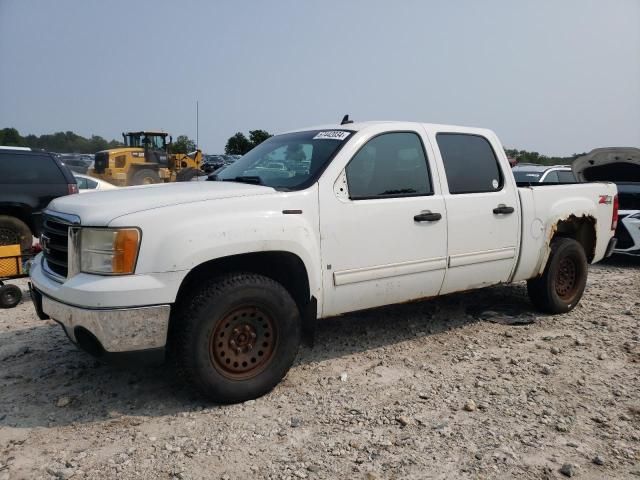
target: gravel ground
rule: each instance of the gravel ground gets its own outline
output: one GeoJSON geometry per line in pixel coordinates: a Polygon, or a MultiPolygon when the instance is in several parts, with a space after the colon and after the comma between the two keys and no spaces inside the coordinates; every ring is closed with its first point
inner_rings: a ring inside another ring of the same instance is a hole
{"type": "Polygon", "coordinates": [[[524,285],[503,286],[421,302],[368,311],[325,321],[319,324],[315,349],[303,349],[289,375],[270,395],[234,406],[213,406],[179,384],[168,368],[125,370],[99,363],[70,344],[59,327],[51,321],[38,321],[28,300],[14,309],[0,311],[0,480],[24,478],[177,478],[181,479],[302,478],[316,479],[499,478],[640,478],[640,262],[622,258],[591,267],[587,293],[572,313],[556,317],[535,314],[528,302],[524,285]]]}

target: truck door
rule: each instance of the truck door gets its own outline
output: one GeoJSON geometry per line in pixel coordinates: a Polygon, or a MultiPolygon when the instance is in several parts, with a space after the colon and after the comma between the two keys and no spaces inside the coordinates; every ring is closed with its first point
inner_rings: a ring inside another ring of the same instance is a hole
{"type": "Polygon", "coordinates": [[[437,295],[443,281],[446,263],[446,210],[437,179],[432,178],[423,133],[412,130],[402,131],[388,131],[388,126],[364,142],[354,141],[360,146],[346,157],[340,171],[322,177],[320,188],[320,222],[324,293],[323,316],[437,295]]]}
{"type": "Polygon", "coordinates": [[[448,267],[441,293],[459,291],[508,281],[517,259],[520,222],[520,213],[516,187],[509,172],[503,171],[503,165],[498,159],[491,142],[483,135],[454,132],[437,132],[434,137],[439,151],[438,163],[443,180],[444,196],[448,218],[448,267]]]}

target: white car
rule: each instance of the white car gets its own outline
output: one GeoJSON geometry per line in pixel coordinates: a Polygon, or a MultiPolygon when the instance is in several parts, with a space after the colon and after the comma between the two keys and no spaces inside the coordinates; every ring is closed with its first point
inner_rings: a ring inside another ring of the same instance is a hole
{"type": "Polygon", "coordinates": [[[511,170],[518,184],[535,183],[552,183],[557,184],[576,183],[576,179],[570,166],[562,165],[557,165],[551,166],[525,163],[515,165],[511,170]]]}
{"type": "Polygon", "coordinates": [[[628,255],[640,256],[640,149],[632,147],[611,147],[596,149],[583,156],[576,159],[572,164],[572,168],[577,178],[581,181],[610,181],[616,183],[619,194],[619,220],[615,235],[618,241],[613,253],[628,255]]]}
{"type": "Polygon", "coordinates": [[[118,189],[118,187],[100,179],[97,179],[87,175],[72,172],[76,180],[79,189],[79,193],[83,193],[106,190],[118,189]]]}
{"type": "Polygon", "coordinates": [[[311,338],[316,320],[364,309],[427,298],[486,286],[527,280],[530,299],[539,310],[552,313],[567,312],[576,306],[585,290],[589,263],[597,263],[612,252],[617,216],[614,183],[517,186],[501,143],[492,131],[478,128],[403,122],[364,122],[303,129],[272,137],[212,177],[215,181],[149,185],[90,195],[67,196],[53,200],[44,215],[43,251],[31,269],[34,305],[40,318],[53,318],[63,326],[70,339],[87,351],[106,358],[133,354],[164,358],[165,347],[171,350],[184,377],[215,402],[237,402],[263,395],[280,382],[294,361],[302,337],[311,338]],[[265,167],[279,153],[290,175],[265,167]],[[307,169],[296,168],[295,161],[308,161],[307,169]]]}

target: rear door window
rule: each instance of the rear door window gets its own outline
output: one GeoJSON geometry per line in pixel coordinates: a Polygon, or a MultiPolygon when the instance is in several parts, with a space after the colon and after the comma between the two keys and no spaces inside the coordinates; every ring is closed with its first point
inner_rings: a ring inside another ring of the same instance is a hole
{"type": "Polygon", "coordinates": [[[0,184],[55,184],[66,183],[64,176],[52,158],[47,155],[20,155],[0,153],[0,184]]]}
{"type": "Polygon", "coordinates": [[[483,136],[471,134],[449,133],[437,133],[436,138],[443,161],[450,194],[458,194],[488,192],[493,192],[501,190],[504,182],[497,158],[488,140],[483,136]]]}

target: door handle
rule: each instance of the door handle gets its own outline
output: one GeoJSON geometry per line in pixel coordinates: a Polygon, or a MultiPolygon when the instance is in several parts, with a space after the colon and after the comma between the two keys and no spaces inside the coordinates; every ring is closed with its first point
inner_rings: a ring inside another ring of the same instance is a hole
{"type": "Polygon", "coordinates": [[[418,214],[413,217],[415,222],[432,222],[440,220],[443,216],[439,213],[425,212],[418,214]]]}
{"type": "Polygon", "coordinates": [[[510,214],[514,212],[514,208],[503,204],[501,204],[497,206],[497,207],[493,209],[493,213],[496,214],[510,214]]]}

